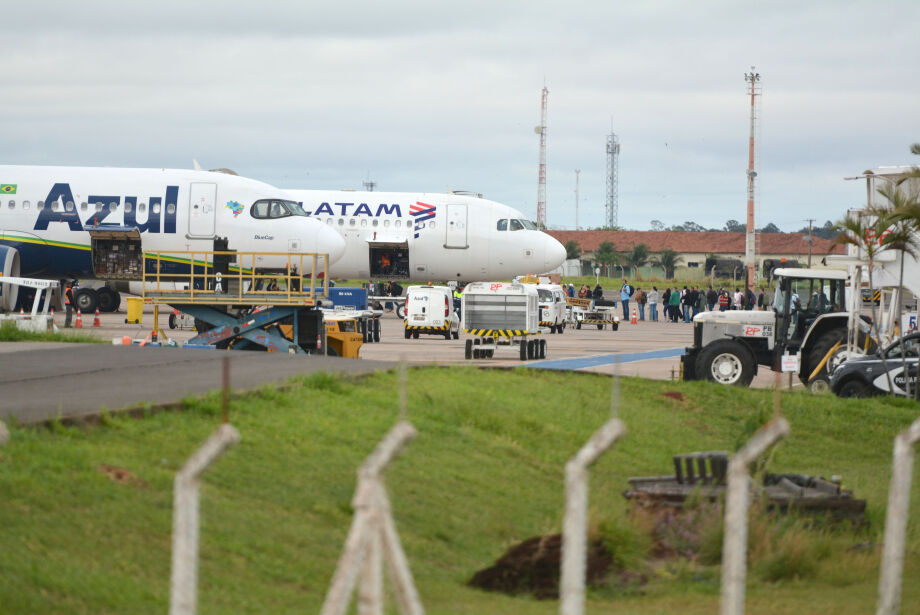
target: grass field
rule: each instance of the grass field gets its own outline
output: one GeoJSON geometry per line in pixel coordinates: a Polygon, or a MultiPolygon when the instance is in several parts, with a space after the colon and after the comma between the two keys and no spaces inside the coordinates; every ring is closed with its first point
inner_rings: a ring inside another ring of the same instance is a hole
{"type": "Polygon", "coordinates": [[[27,341],[61,342],[82,343],[106,343],[106,341],[94,336],[76,331],[42,332],[30,331],[19,329],[15,323],[7,321],[0,324],[0,342],[27,341]]]}
{"type": "MultiPolygon", "coordinates": [[[[532,536],[558,532],[562,524],[564,463],[610,415],[610,380],[601,376],[543,372],[429,368],[409,371],[409,417],[420,433],[388,471],[387,482],[398,528],[428,614],[556,613],[559,603],[481,592],[464,585],[474,572],[491,564],[513,543],[532,536]]],[[[96,426],[12,429],[12,440],[0,450],[0,613],[9,614],[58,613],[165,613],[168,605],[173,476],[186,459],[219,424],[219,394],[186,401],[183,410],[135,418],[107,416],[96,426]]],[[[231,420],[243,437],[204,477],[199,613],[317,613],[352,519],[350,505],[358,466],[396,419],[398,375],[386,373],[348,381],[319,373],[284,390],[268,389],[232,401],[231,420]]],[[[901,400],[844,400],[793,393],[784,395],[783,409],[793,431],[771,456],[770,470],[842,476],[845,485],[868,500],[870,528],[862,533],[840,530],[808,533],[795,524],[773,527],[762,521],[753,530],[747,613],[867,613],[873,610],[877,591],[878,542],[883,528],[892,438],[918,415],[918,405],[901,400]],[[851,546],[870,540],[877,546],[867,551],[851,551],[851,546]]],[[[623,379],[619,413],[630,432],[592,470],[591,514],[593,526],[621,528],[607,538],[637,555],[629,563],[650,579],[640,588],[594,590],[589,596],[588,613],[712,613],[718,609],[719,566],[688,560],[654,561],[646,557],[637,527],[626,520],[626,477],[669,473],[672,453],[737,448],[773,411],[771,392],[721,388],[702,383],[676,383],[623,379]],[[682,401],[661,395],[671,390],[684,394],[682,401]]],[[[920,610],[920,498],[913,493],[903,612],[920,610]]]]}

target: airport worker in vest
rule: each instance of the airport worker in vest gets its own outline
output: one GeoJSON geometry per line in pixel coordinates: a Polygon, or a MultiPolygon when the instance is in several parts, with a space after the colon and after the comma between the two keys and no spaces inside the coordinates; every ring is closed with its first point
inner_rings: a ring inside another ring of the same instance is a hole
{"type": "Polygon", "coordinates": [[[65,321],[65,328],[71,328],[71,324],[73,309],[74,304],[75,306],[75,298],[73,289],[74,283],[69,280],[66,284],[66,289],[64,295],[64,300],[66,312],[65,321]]]}

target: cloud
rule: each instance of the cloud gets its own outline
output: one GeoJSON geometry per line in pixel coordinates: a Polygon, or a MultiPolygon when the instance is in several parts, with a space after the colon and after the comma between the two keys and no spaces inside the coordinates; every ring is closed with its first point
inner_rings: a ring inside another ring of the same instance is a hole
{"type": "Polygon", "coordinates": [[[745,215],[749,103],[742,75],[754,64],[762,76],[763,91],[757,135],[758,225],[771,221],[786,229],[798,228],[806,210],[821,218],[838,219],[860,195],[860,187],[840,179],[876,165],[912,162],[907,147],[918,138],[916,63],[920,48],[914,27],[920,12],[916,2],[749,2],[559,3],[512,1],[499,3],[476,1],[448,7],[420,1],[331,3],[167,2],[139,4],[55,1],[5,5],[5,51],[0,60],[5,87],[0,122],[4,136],[0,161],[8,163],[189,167],[193,156],[209,167],[225,166],[283,187],[322,188],[357,187],[369,174],[383,190],[473,189],[535,216],[540,88],[549,87],[547,195],[549,224],[571,227],[574,221],[574,169],[581,169],[581,225],[603,224],[606,178],[605,137],[612,127],[622,143],[619,171],[620,224],[645,229],[653,217],[671,224],[690,219],[714,228],[745,215]]]}

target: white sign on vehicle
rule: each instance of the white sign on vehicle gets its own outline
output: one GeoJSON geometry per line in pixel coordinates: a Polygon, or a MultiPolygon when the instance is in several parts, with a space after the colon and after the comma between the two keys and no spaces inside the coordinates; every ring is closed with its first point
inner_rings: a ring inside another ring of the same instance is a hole
{"type": "Polygon", "coordinates": [[[786,354],[781,356],[781,371],[785,373],[786,372],[799,372],[799,356],[786,354]]]}

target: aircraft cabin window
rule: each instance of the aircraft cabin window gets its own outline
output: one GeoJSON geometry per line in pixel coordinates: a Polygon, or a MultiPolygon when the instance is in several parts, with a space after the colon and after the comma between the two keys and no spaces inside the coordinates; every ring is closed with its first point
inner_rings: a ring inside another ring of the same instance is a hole
{"type": "Polygon", "coordinates": [[[383,224],[385,228],[390,226],[390,221],[388,220],[384,220],[383,224]]]}
{"type": "Polygon", "coordinates": [[[176,209],[176,205],[171,203],[169,205],[168,203],[166,210],[169,215],[175,214],[176,209]]]}
{"type": "Polygon", "coordinates": [[[433,229],[436,227],[436,224],[434,220],[431,220],[428,224],[428,228],[433,229]]]}
{"type": "Polygon", "coordinates": [[[138,212],[141,213],[145,213],[146,209],[146,204],[142,202],[138,206],[138,212]]]}
{"type": "Polygon", "coordinates": [[[334,219],[330,218],[326,220],[327,225],[333,225],[333,220],[334,219]]]}
{"type": "Polygon", "coordinates": [[[88,205],[88,203],[86,202],[82,202],[80,206],[81,211],[87,211],[88,205]]]}
{"type": "Polygon", "coordinates": [[[130,213],[133,209],[133,205],[131,201],[126,201],[125,204],[125,208],[124,208],[126,213],[130,213]]]}
{"type": "Polygon", "coordinates": [[[515,231],[524,230],[524,226],[520,220],[514,219],[510,219],[510,230],[515,231]]]}
{"type": "Polygon", "coordinates": [[[361,222],[361,226],[362,228],[367,227],[367,219],[362,219],[361,222]]]}
{"type": "Polygon", "coordinates": [[[354,227],[356,224],[356,220],[353,218],[352,217],[349,221],[349,226],[354,227]]]}
{"type": "Polygon", "coordinates": [[[95,208],[96,212],[101,212],[103,207],[103,205],[100,201],[95,204],[95,208]]]}
{"type": "Polygon", "coordinates": [[[30,205],[30,203],[28,200],[24,200],[23,203],[23,207],[26,209],[28,209],[30,205]]]}
{"type": "Polygon", "coordinates": [[[500,231],[507,231],[508,224],[508,220],[506,219],[500,219],[497,223],[497,230],[500,231]]]}
{"type": "Polygon", "coordinates": [[[14,200],[10,200],[8,204],[9,209],[13,209],[15,206],[15,202],[14,200]]]}
{"type": "Polygon", "coordinates": [[[110,202],[109,205],[109,212],[114,211],[118,208],[117,207],[118,204],[114,202],[110,202]]]}
{"type": "Polygon", "coordinates": [[[58,201],[53,201],[50,205],[52,210],[58,212],[56,211],[61,211],[62,207],[60,202],[58,201]]]}
{"type": "Polygon", "coordinates": [[[379,224],[379,220],[375,218],[372,222],[372,226],[375,227],[377,227],[379,224]]]}
{"type": "Polygon", "coordinates": [[[39,209],[43,209],[44,207],[45,202],[40,200],[39,202],[38,200],[37,207],[39,209]]]}
{"type": "Polygon", "coordinates": [[[160,212],[161,208],[159,203],[157,203],[153,205],[151,209],[152,213],[157,214],[161,213],[160,212]]]}
{"type": "Polygon", "coordinates": [[[396,228],[400,228],[402,224],[402,221],[398,219],[395,222],[395,224],[396,228]]]}
{"type": "Polygon", "coordinates": [[[338,226],[344,226],[344,220],[343,218],[339,218],[338,221],[338,226]]]}
{"type": "Polygon", "coordinates": [[[68,212],[70,212],[74,211],[75,207],[75,205],[73,201],[68,201],[65,207],[68,212]]]}

